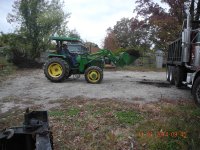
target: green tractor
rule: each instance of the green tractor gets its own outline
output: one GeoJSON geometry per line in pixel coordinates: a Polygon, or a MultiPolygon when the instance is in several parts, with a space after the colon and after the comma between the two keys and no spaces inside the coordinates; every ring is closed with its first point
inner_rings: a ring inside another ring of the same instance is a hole
{"type": "Polygon", "coordinates": [[[89,52],[87,48],[83,45],[79,39],[66,37],[52,37],[49,39],[56,41],[56,50],[52,51],[49,53],[47,62],[44,65],[44,73],[47,78],[48,79],[53,82],[60,82],[68,78],[72,75],[77,75],[84,74],[85,76],[85,80],[89,83],[95,84],[101,82],[103,78],[103,70],[105,62],[105,58],[109,58],[108,59],[117,66],[122,66],[131,64],[133,61],[137,59],[137,57],[129,55],[127,52],[122,52],[119,56],[115,56],[111,51],[104,49],[102,49],[95,53],[91,54],[89,52]]]}

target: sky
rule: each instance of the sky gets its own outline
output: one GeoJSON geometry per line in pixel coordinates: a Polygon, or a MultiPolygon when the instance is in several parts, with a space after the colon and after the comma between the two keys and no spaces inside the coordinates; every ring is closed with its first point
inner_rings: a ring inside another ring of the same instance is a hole
{"type": "MultiPolygon", "coordinates": [[[[106,36],[106,29],[109,27],[113,27],[121,18],[126,17],[130,18],[133,17],[134,1],[135,0],[124,0],[127,1],[121,0],[64,0],[65,5],[63,9],[66,13],[67,12],[71,13],[71,17],[68,20],[68,27],[71,29],[76,29],[81,36],[81,37],[84,41],[88,41],[93,42],[101,46],[105,36],[106,36]]],[[[13,32],[15,27],[15,26],[8,23],[6,17],[7,19],[7,14],[12,11],[12,5],[14,1],[15,0],[0,0],[0,31],[3,31],[4,33],[13,32]]]]}
{"type": "Polygon", "coordinates": [[[101,46],[105,36],[106,36],[106,32],[107,28],[112,27],[116,24],[116,22],[120,20],[121,18],[126,17],[130,18],[133,17],[134,1],[135,0],[124,0],[127,1],[121,0],[67,0],[65,1],[66,5],[66,10],[70,10],[68,11],[72,13],[70,18],[69,21],[69,28],[71,29],[75,28],[80,34],[83,39],[88,41],[93,42],[101,46]]]}
{"type": "MultiPolygon", "coordinates": [[[[63,8],[66,13],[71,13],[71,17],[68,20],[68,25],[69,29],[76,29],[84,41],[89,41],[97,44],[102,47],[102,43],[106,35],[106,29],[115,25],[117,21],[124,17],[128,18],[132,18],[134,16],[133,11],[133,10],[135,6],[135,0],[64,0],[65,4],[63,8]]],[[[0,0],[0,32],[2,31],[5,33],[13,32],[15,27],[15,26],[8,23],[6,17],[7,19],[7,14],[12,11],[12,5],[14,1],[15,0],[0,0]]]]}

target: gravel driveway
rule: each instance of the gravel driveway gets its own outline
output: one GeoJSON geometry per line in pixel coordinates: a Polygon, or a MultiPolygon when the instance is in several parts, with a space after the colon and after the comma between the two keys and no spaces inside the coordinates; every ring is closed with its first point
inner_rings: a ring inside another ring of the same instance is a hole
{"type": "Polygon", "coordinates": [[[19,71],[9,79],[1,83],[0,84],[0,107],[2,112],[6,111],[10,108],[14,106],[22,106],[25,104],[41,104],[43,105],[48,104],[49,101],[54,100],[83,96],[87,98],[94,98],[98,99],[105,98],[110,98],[127,101],[135,101],[143,103],[153,101],[157,101],[161,99],[182,99],[187,100],[192,99],[191,95],[190,90],[186,89],[178,89],[173,86],[169,85],[165,80],[165,72],[142,72],[120,71],[104,71],[104,78],[102,84],[90,84],[86,83],[83,75],[78,79],[74,79],[71,77],[67,80],[61,83],[53,83],[47,80],[43,73],[43,70],[38,69],[36,70],[31,70],[19,71]]]}

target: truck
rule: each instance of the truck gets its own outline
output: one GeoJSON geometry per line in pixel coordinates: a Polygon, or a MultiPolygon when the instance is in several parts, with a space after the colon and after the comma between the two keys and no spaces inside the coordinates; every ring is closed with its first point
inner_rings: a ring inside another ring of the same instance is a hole
{"type": "Polygon", "coordinates": [[[169,43],[168,50],[166,66],[166,79],[172,84],[179,88],[183,86],[187,86],[187,87],[191,88],[191,92],[197,105],[200,105],[200,21],[196,19],[196,21],[192,20],[190,15],[188,12],[187,17],[188,18],[183,21],[182,30],[180,37],[170,44],[169,43]]]}

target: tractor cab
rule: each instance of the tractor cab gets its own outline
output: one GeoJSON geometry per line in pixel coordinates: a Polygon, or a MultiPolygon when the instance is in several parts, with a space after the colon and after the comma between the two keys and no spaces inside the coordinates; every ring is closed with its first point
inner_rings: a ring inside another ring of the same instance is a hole
{"type": "Polygon", "coordinates": [[[88,54],[89,52],[88,48],[85,47],[83,43],[82,43],[80,39],[67,37],[50,37],[51,42],[52,41],[56,41],[55,50],[50,50],[51,53],[55,53],[60,55],[75,54],[81,55],[88,54]],[[66,51],[67,49],[68,53],[66,51]]]}

